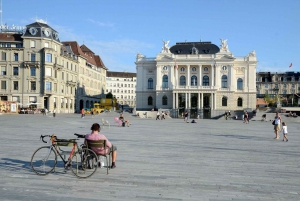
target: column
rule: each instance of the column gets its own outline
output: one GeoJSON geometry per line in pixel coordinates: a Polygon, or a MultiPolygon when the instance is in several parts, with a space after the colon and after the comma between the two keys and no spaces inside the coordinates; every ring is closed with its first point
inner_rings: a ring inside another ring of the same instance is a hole
{"type": "Polygon", "coordinates": [[[211,105],[211,109],[215,108],[214,107],[213,94],[212,92],[211,95],[211,99],[210,97],[211,101],[210,99],[211,105]]]}
{"type": "Polygon", "coordinates": [[[201,109],[203,109],[203,95],[205,94],[201,93],[201,109]]]}
{"type": "Polygon", "coordinates": [[[173,110],[175,107],[175,100],[176,102],[175,96],[176,98],[174,91],[173,93],[173,110]]]}
{"type": "Polygon", "coordinates": [[[201,103],[200,99],[201,101],[200,97],[201,98],[200,94],[201,96],[201,93],[198,93],[198,102],[197,106],[199,110],[201,107],[200,103],[201,105],[201,103]]]}
{"type": "Polygon", "coordinates": [[[178,97],[178,93],[175,93],[176,105],[177,110],[178,108],[178,104],[179,100],[178,97]]]}
{"type": "Polygon", "coordinates": [[[211,78],[212,77],[211,85],[212,89],[215,85],[214,80],[215,75],[214,77],[214,65],[211,66],[212,71],[211,69],[211,76],[212,74],[211,78]]]}
{"type": "Polygon", "coordinates": [[[191,108],[191,93],[189,91],[188,96],[188,108],[191,108]]]}
{"type": "Polygon", "coordinates": [[[215,65],[215,72],[216,70],[215,75],[216,73],[215,80],[215,84],[216,88],[219,88],[220,87],[220,83],[219,85],[220,81],[221,77],[220,79],[219,65],[215,65]]]}
{"type": "Polygon", "coordinates": [[[190,84],[190,76],[191,78],[190,73],[190,65],[187,65],[187,81],[186,86],[189,86],[186,88],[189,88],[190,84]]]}
{"type": "MultiPolygon", "coordinates": [[[[178,83],[178,69],[176,69],[175,72],[175,77],[176,89],[177,89],[179,84],[178,83]]],[[[178,68],[179,68],[179,67],[178,66],[178,68]]]]}
{"type": "Polygon", "coordinates": [[[187,93],[185,93],[185,108],[188,108],[187,103],[187,93]]]}
{"type": "Polygon", "coordinates": [[[214,110],[216,110],[216,94],[214,92],[214,110]]]}
{"type": "Polygon", "coordinates": [[[202,86],[202,65],[199,65],[198,79],[198,86],[202,86]]]}

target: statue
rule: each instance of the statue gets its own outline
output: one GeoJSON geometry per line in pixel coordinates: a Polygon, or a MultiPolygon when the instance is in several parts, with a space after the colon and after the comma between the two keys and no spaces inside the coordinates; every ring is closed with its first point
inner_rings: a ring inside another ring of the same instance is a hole
{"type": "Polygon", "coordinates": [[[139,60],[143,58],[145,56],[143,55],[139,52],[138,52],[136,56],[136,60],[139,60]]]}
{"type": "Polygon", "coordinates": [[[250,55],[248,56],[254,56],[255,58],[256,54],[255,50],[254,50],[248,54],[250,55]]]}
{"type": "Polygon", "coordinates": [[[164,46],[162,48],[162,52],[160,53],[170,53],[170,49],[169,51],[170,47],[168,45],[170,41],[164,41],[163,39],[164,46]]]}
{"type": "Polygon", "coordinates": [[[220,39],[221,41],[221,50],[228,51],[230,50],[228,50],[227,39],[220,39]]]}

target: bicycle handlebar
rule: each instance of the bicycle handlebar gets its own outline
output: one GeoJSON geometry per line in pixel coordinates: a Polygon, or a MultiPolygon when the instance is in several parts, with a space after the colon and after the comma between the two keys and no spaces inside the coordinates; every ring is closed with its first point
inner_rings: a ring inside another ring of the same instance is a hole
{"type": "Polygon", "coordinates": [[[83,134],[79,134],[75,133],[73,134],[77,136],[77,138],[85,138],[85,135],[83,134]]]}

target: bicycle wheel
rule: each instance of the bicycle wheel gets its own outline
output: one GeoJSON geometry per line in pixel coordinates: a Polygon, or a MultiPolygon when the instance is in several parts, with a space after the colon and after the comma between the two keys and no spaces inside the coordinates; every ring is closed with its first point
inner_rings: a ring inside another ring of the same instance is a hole
{"type": "Polygon", "coordinates": [[[73,155],[71,163],[71,168],[73,173],[79,178],[87,178],[94,174],[96,172],[98,165],[98,160],[97,156],[93,150],[85,148],[79,153],[77,152],[73,155]]]}
{"type": "Polygon", "coordinates": [[[55,152],[51,148],[51,146],[45,146],[37,149],[33,154],[31,160],[31,165],[32,169],[35,173],[39,175],[44,176],[50,173],[55,167],[57,160],[57,156],[55,152]]]}

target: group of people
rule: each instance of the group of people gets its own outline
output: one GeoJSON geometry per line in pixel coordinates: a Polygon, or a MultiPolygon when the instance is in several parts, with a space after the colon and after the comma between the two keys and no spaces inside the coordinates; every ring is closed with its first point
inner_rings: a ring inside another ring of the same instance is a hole
{"type": "Polygon", "coordinates": [[[288,135],[287,126],[285,122],[283,122],[282,121],[282,119],[277,111],[274,119],[272,123],[274,126],[274,130],[275,136],[274,140],[275,138],[276,140],[280,138],[279,133],[279,132],[283,131],[283,141],[284,141],[288,142],[287,133],[288,135]],[[280,127],[281,121],[282,122],[282,128],[280,127]]]}
{"type": "Polygon", "coordinates": [[[164,111],[161,112],[161,115],[159,111],[157,111],[156,120],[161,120],[165,119],[165,115],[166,115],[164,111]]]}
{"type": "Polygon", "coordinates": [[[225,116],[224,116],[226,120],[231,119],[231,113],[232,112],[228,111],[229,112],[225,111],[225,116]]]}
{"type": "Polygon", "coordinates": [[[291,117],[297,117],[297,114],[295,112],[293,113],[290,111],[288,116],[291,117]]]}

